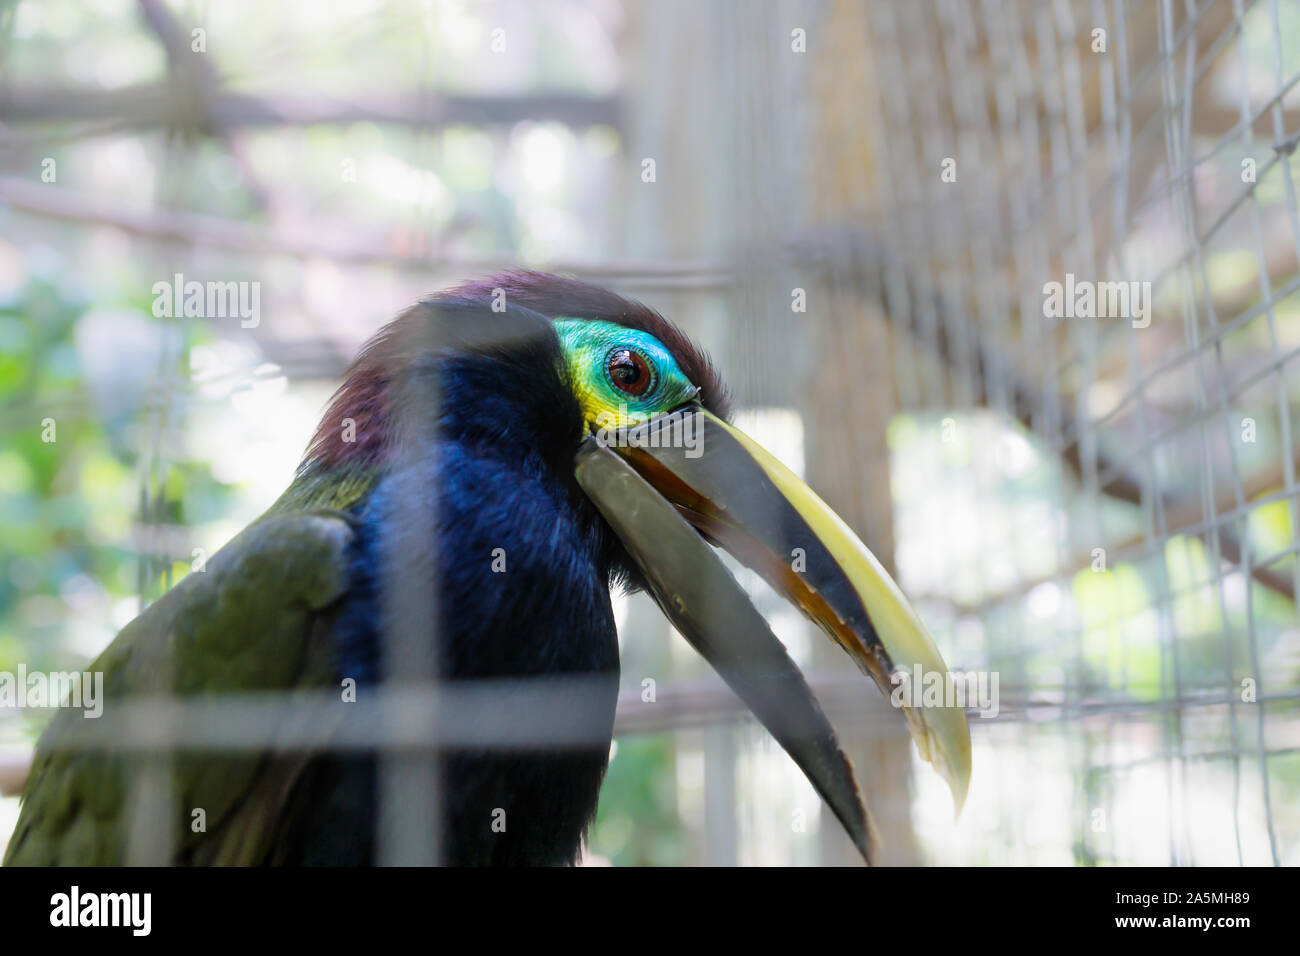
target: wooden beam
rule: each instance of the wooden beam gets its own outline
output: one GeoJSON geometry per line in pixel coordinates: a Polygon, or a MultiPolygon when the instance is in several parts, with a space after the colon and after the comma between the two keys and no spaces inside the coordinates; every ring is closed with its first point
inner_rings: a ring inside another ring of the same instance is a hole
{"type": "MultiPolygon", "coordinates": [[[[623,120],[618,98],[562,94],[531,96],[399,93],[360,93],[343,101],[321,96],[295,96],[289,93],[261,96],[211,89],[204,104],[205,110],[222,128],[289,127],[358,123],[381,123],[422,128],[462,125],[511,125],[525,120],[561,122],[579,129],[599,124],[620,128],[623,120]]],[[[158,83],[111,90],[72,86],[10,86],[0,90],[0,119],[7,123],[103,122],[107,118],[121,121],[114,129],[148,130],[192,125],[195,101],[172,84],[158,83]]]]}

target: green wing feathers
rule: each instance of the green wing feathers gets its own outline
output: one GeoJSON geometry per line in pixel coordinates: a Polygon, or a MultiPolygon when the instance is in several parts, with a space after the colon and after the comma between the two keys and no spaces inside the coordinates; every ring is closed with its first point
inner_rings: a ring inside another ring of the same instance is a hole
{"type": "MultiPolygon", "coordinates": [[[[127,626],[88,670],[104,673],[104,718],[112,717],[115,703],[161,701],[176,697],[212,701],[223,695],[322,687],[331,682],[327,613],[348,589],[346,550],[353,531],[337,512],[272,512],[242,532],[208,562],[206,570],[192,573],[127,626]]],[[[260,747],[240,751],[182,750],[160,753],[86,745],[84,723],[93,723],[78,710],[60,709],[41,737],[5,863],[18,865],[157,863],[259,863],[269,854],[276,822],[309,755],[260,747]],[[202,809],[205,827],[196,833],[194,810],[202,809]]]]}

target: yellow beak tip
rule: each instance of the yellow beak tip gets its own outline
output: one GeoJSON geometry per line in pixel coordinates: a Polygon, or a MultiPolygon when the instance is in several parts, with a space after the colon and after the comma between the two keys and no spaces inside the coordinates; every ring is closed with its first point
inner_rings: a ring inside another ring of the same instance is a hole
{"type": "Polygon", "coordinates": [[[923,706],[905,709],[913,738],[923,759],[930,764],[948,785],[954,802],[954,819],[959,817],[968,796],[972,765],[969,726],[961,709],[948,707],[929,708],[923,706]]]}
{"type": "Polygon", "coordinates": [[[948,784],[954,801],[954,819],[959,818],[968,798],[971,772],[969,733],[963,721],[962,733],[953,752],[940,741],[934,741],[933,751],[935,767],[948,784]]]}

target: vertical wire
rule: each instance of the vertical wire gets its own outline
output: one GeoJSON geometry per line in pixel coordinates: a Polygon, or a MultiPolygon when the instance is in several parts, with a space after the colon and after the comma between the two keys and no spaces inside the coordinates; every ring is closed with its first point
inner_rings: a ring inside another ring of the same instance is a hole
{"type": "MultiPolygon", "coordinates": [[[[394,407],[400,410],[397,469],[407,479],[395,485],[399,501],[396,514],[388,513],[380,548],[380,604],[383,663],[378,690],[381,702],[380,742],[370,752],[376,763],[376,861],[384,866],[432,866],[442,862],[443,819],[439,767],[442,751],[437,742],[440,665],[439,641],[438,560],[447,544],[440,534],[436,509],[440,494],[436,434],[440,399],[436,368],[430,368],[427,376],[414,373],[397,385],[403,395],[394,407]],[[410,754],[396,747],[406,721],[417,722],[432,731],[430,744],[410,754]]],[[[425,8],[419,37],[422,65],[418,96],[427,121],[436,99],[433,42],[425,8]]],[[[437,328],[417,328],[414,349],[434,351],[439,347],[437,328]]],[[[412,145],[417,153],[431,135],[425,122],[415,127],[412,145]]],[[[430,320],[436,327],[443,319],[435,314],[430,320]]]]}
{"type": "MultiPolygon", "coordinates": [[[[1069,221],[1076,226],[1061,242],[1062,260],[1071,246],[1069,264],[1076,263],[1080,273],[1090,277],[1099,276],[1094,254],[1087,170],[1088,151],[1083,107],[1081,100],[1082,83],[1077,53],[1077,29],[1068,7],[1059,0],[1054,5],[1058,54],[1051,61],[1063,60],[1062,106],[1067,144],[1068,163],[1063,173],[1070,208],[1069,221]]],[[[1078,628],[1072,628],[1075,680],[1067,680],[1062,715],[1062,737],[1077,753],[1076,760],[1083,783],[1082,796],[1091,802],[1092,760],[1088,729],[1082,725],[1077,735],[1069,733],[1068,719],[1069,695],[1072,688],[1081,705],[1089,696],[1088,671],[1082,635],[1078,628]]],[[[1066,324],[1066,363],[1079,363],[1086,350],[1081,343],[1087,329],[1096,329],[1099,319],[1066,324]]],[[[1084,379],[1076,390],[1074,421],[1087,422],[1086,406],[1092,371],[1085,365],[1084,379]]],[[[1082,813],[1073,814],[1080,833],[1075,842],[1089,862],[1092,858],[1086,823],[1091,817],[1090,808],[1085,806],[1082,813]]],[[[1067,484],[1059,481],[1054,490],[1062,514],[1070,514],[1067,484]]],[[[1079,550],[1061,537],[1058,541],[1058,560],[1062,563],[1079,550]]]]}
{"type": "MultiPolygon", "coordinates": [[[[1147,525],[1143,555],[1157,579],[1156,605],[1161,669],[1161,695],[1165,698],[1171,683],[1175,702],[1181,697],[1175,630],[1170,613],[1171,599],[1163,545],[1169,539],[1161,480],[1157,465],[1155,441],[1148,420],[1148,378],[1143,372],[1134,329],[1130,327],[1127,337],[1132,374],[1138,381],[1133,391],[1134,413],[1138,426],[1140,454],[1146,473],[1144,496],[1147,525]]],[[[1157,11],[1158,44],[1157,65],[1161,96],[1160,117],[1165,131],[1166,153],[1171,166],[1176,157],[1178,130],[1170,116],[1177,97],[1170,72],[1176,44],[1170,0],[1159,0],[1157,11]]],[[[1161,726],[1166,745],[1164,764],[1168,806],[1174,807],[1178,794],[1173,754],[1182,757],[1181,722],[1176,705],[1164,713],[1161,726]]],[[[1168,817],[1169,865],[1179,865],[1179,852],[1174,815],[1168,817]]],[[[1166,186],[1171,202],[1174,196],[1173,186],[1166,186]]],[[[1185,289],[1182,298],[1185,312],[1187,298],[1185,289]]]]}
{"type": "MultiPolygon", "coordinates": [[[[1206,349],[1200,341],[1199,316],[1196,306],[1196,279],[1200,281],[1216,366],[1219,406],[1228,442],[1228,457],[1237,506],[1245,504],[1235,457],[1231,450],[1231,427],[1228,420],[1229,408],[1225,388],[1222,343],[1203,251],[1195,191],[1195,165],[1190,153],[1191,106],[1194,95],[1194,49],[1196,33],[1192,31],[1189,40],[1189,58],[1183,96],[1184,149],[1175,182],[1181,182],[1187,197],[1181,205],[1185,229],[1191,249],[1189,268],[1195,275],[1188,291],[1193,318],[1189,332],[1189,346],[1196,356],[1192,364],[1196,382],[1197,433],[1200,439],[1201,463],[1199,486],[1203,519],[1209,524],[1208,542],[1219,610],[1226,669],[1231,670],[1231,639],[1229,633],[1229,613],[1219,524],[1214,521],[1217,511],[1217,494],[1215,486],[1215,462],[1210,431],[1210,414],[1204,361],[1206,349]]],[[[1239,812],[1239,770],[1234,759],[1234,829],[1239,865],[1242,861],[1239,812]]],[[[1228,711],[1234,750],[1238,739],[1236,713],[1229,693],[1228,711]]],[[[1250,584],[1247,576],[1248,601],[1250,584]]]]}

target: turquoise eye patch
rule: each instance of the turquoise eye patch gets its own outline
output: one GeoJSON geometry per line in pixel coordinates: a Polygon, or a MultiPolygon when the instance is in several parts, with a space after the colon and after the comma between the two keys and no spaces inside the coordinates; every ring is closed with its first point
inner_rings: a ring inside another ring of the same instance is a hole
{"type": "Polygon", "coordinates": [[[573,391],[580,401],[588,427],[615,429],[634,426],[671,411],[694,398],[698,389],[683,373],[670,352],[651,334],[606,321],[559,318],[554,321],[573,391]]]}

